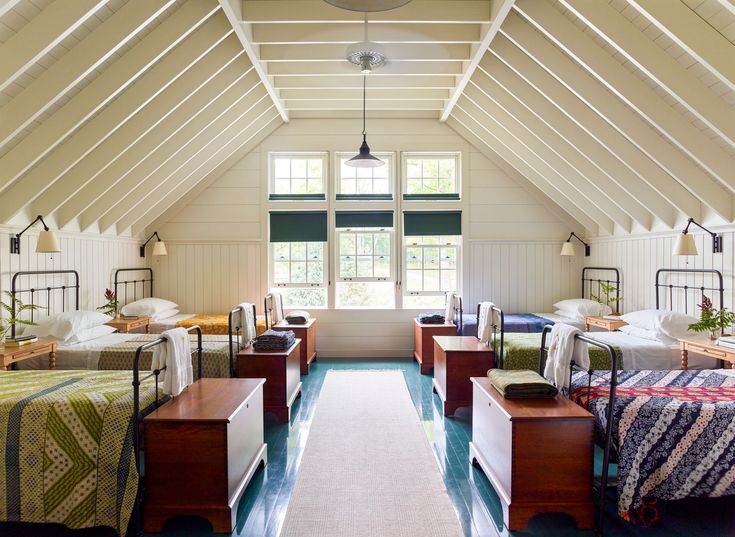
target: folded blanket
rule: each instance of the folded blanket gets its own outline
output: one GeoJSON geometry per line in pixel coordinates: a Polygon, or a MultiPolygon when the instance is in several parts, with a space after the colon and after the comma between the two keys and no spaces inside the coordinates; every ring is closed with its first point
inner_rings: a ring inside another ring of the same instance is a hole
{"type": "Polygon", "coordinates": [[[256,351],[269,350],[285,350],[291,347],[295,341],[295,335],[293,331],[283,331],[269,330],[259,336],[254,340],[253,347],[256,351]]]}
{"type": "Polygon", "coordinates": [[[506,398],[511,399],[524,399],[553,398],[558,394],[558,389],[536,372],[529,370],[512,370],[492,369],[488,371],[488,376],[493,387],[506,398]]]}
{"type": "Polygon", "coordinates": [[[301,310],[297,310],[291,312],[285,316],[285,319],[288,324],[297,324],[302,325],[307,323],[310,318],[310,316],[308,312],[301,310]]]}
{"type": "Polygon", "coordinates": [[[437,313],[421,313],[417,318],[420,323],[425,324],[445,324],[445,318],[443,314],[437,313]]]}

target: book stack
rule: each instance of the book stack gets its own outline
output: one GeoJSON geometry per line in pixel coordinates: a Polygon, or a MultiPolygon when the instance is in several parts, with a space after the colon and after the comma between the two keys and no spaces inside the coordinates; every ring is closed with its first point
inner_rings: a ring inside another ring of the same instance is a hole
{"type": "Polygon", "coordinates": [[[29,335],[27,336],[18,336],[14,338],[9,338],[5,340],[5,347],[18,347],[28,345],[38,341],[38,337],[33,335],[29,335]]]}
{"type": "Polygon", "coordinates": [[[716,344],[719,346],[727,347],[728,348],[735,349],[735,336],[722,336],[717,339],[716,344]]]}
{"type": "Polygon", "coordinates": [[[139,316],[137,315],[121,315],[120,318],[124,320],[135,320],[139,319],[139,316]]]}

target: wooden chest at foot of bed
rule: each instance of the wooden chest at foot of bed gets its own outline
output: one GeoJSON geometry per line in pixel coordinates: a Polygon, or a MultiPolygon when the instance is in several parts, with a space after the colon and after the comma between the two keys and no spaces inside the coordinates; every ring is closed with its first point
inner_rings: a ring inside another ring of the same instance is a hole
{"type": "Polygon", "coordinates": [[[434,372],[433,387],[443,403],[443,411],[445,416],[452,416],[459,407],[466,406],[472,408],[472,386],[471,377],[486,375],[487,371],[495,366],[494,351],[483,343],[473,336],[434,336],[434,372]]]}
{"type": "Polygon", "coordinates": [[[418,319],[414,319],[414,335],[415,345],[414,358],[419,363],[421,374],[428,374],[434,366],[434,336],[456,336],[457,332],[456,326],[452,323],[438,324],[421,324],[418,319]]]}
{"type": "Polygon", "coordinates": [[[264,412],[274,413],[279,422],[287,422],[290,418],[291,405],[300,394],[301,389],[300,374],[300,351],[301,339],[296,339],[294,344],[289,349],[282,351],[255,351],[252,346],[242,350],[237,355],[236,372],[237,378],[265,378],[266,382],[263,389],[264,397],[264,412]]]}
{"type": "Polygon", "coordinates": [[[232,532],[235,526],[237,506],[241,496],[256,470],[267,463],[267,453],[264,441],[263,406],[263,379],[204,379],[197,381],[174,399],[144,418],[145,450],[144,528],[146,532],[161,532],[165,521],[174,516],[200,516],[211,523],[215,532],[232,532]]]}
{"type": "Polygon", "coordinates": [[[472,440],[470,444],[470,463],[479,465],[497,492],[503,509],[505,525],[511,530],[519,530],[527,527],[529,520],[537,514],[547,512],[563,512],[575,517],[578,528],[592,528],[594,524],[592,491],[593,469],[593,415],[562,396],[551,399],[506,399],[493,388],[488,377],[473,378],[473,417],[472,440]]]}
{"type": "Polygon", "coordinates": [[[316,345],[316,318],[310,318],[305,324],[299,325],[289,324],[284,320],[274,325],[271,329],[279,331],[286,331],[290,330],[294,332],[296,338],[301,339],[300,356],[300,366],[302,375],[309,375],[310,364],[317,358],[316,345]]]}

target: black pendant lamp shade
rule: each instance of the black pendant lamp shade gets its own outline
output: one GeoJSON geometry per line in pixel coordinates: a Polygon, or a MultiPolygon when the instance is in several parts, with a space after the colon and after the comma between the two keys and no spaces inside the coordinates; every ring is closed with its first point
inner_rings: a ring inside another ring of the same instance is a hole
{"type": "Polygon", "coordinates": [[[365,91],[366,75],[363,75],[363,141],[360,147],[358,155],[346,161],[346,165],[357,168],[373,168],[381,166],[386,163],[370,153],[370,149],[366,141],[366,112],[365,108],[366,96],[365,91]]]}

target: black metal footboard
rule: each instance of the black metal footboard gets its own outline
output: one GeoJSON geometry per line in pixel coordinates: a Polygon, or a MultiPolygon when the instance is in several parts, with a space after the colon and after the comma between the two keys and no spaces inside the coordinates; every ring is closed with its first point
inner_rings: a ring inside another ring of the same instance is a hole
{"type": "MultiPolygon", "coordinates": [[[[236,377],[236,356],[235,347],[240,350],[244,347],[241,344],[241,332],[243,328],[240,324],[244,308],[240,304],[228,313],[228,334],[229,346],[230,368],[232,378],[236,377]],[[236,339],[236,344],[233,340],[234,335],[236,339]]],[[[256,307],[253,303],[252,308],[254,334],[257,333],[256,307]]]]}

